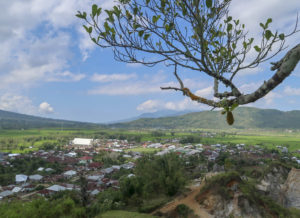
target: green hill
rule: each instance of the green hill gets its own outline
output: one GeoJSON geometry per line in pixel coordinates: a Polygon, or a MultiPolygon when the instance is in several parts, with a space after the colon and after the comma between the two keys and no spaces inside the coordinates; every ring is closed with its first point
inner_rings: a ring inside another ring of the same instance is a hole
{"type": "MultiPolygon", "coordinates": [[[[196,112],[174,117],[152,118],[144,118],[129,122],[113,124],[109,126],[120,128],[155,128],[180,129],[193,128],[216,129],[225,129],[229,127],[226,122],[226,116],[221,114],[219,111],[204,111],[202,112],[196,112]]],[[[285,112],[277,110],[271,109],[262,109],[246,107],[240,107],[233,112],[235,120],[235,122],[232,128],[243,129],[248,129],[252,128],[255,129],[259,128],[292,129],[300,129],[300,111],[291,111],[285,112]]]]}
{"type": "Polygon", "coordinates": [[[60,127],[67,128],[90,128],[98,126],[100,126],[96,124],[88,123],[72,121],[60,120],[56,119],[42,118],[42,117],[26,115],[17,113],[0,110],[0,130],[3,129],[20,129],[41,128],[53,128],[57,127],[62,128],[60,127]]]}

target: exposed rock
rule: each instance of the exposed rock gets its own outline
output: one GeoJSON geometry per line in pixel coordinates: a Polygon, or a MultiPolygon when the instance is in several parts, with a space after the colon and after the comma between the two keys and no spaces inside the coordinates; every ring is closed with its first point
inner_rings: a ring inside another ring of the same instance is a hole
{"type": "Polygon", "coordinates": [[[279,165],[274,167],[263,177],[263,178],[260,183],[255,187],[259,190],[263,192],[268,196],[272,198],[276,203],[282,204],[283,200],[283,194],[282,189],[288,175],[289,171],[289,169],[283,166],[279,165]]]}
{"type": "Polygon", "coordinates": [[[286,181],[283,186],[282,190],[284,193],[284,201],[283,203],[285,207],[294,207],[300,209],[300,169],[297,169],[293,168],[289,173],[286,181]]]}
{"type": "Polygon", "coordinates": [[[259,218],[263,216],[259,213],[260,210],[255,206],[250,204],[248,200],[242,196],[240,196],[237,194],[231,199],[225,199],[219,195],[217,194],[208,194],[205,198],[201,204],[206,209],[215,217],[233,217],[254,218],[259,218]]]}

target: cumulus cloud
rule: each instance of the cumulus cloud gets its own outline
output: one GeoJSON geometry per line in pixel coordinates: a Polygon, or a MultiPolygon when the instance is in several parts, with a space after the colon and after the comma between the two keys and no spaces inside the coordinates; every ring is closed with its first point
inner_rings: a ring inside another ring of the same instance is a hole
{"type": "Polygon", "coordinates": [[[300,94],[300,88],[295,88],[288,86],[286,86],[283,92],[284,92],[284,94],[291,96],[299,96],[300,94]]]}
{"type": "MultiPolygon", "coordinates": [[[[42,82],[73,82],[80,81],[86,75],[73,73],[68,70],[70,60],[73,58],[71,49],[78,46],[83,55],[93,49],[91,45],[91,41],[86,33],[83,34],[82,26],[80,20],[75,15],[77,10],[87,11],[91,9],[91,5],[96,2],[90,0],[86,1],[74,0],[66,0],[62,1],[58,0],[49,1],[37,0],[13,0],[9,1],[1,1],[0,5],[2,12],[0,15],[0,80],[1,80],[0,89],[8,89],[13,86],[21,89],[31,87],[42,82]],[[70,29],[74,30],[77,35],[71,34],[70,29]]],[[[109,9],[115,2],[108,0],[104,0],[99,5],[109,9]]]]}
{"type": "Polygon", "coordinates": [[[88,94],[95,95],[137,95],[162,92],[161,91],[160,86],[156,84],[149,84],[145,82],[141,81],[134,83],[121,84],[123,83],[105,85],[88,91],[88,94]]]}
{"type": "Polygon", "coordinates": [[[138,105],[136,109],[139,111],[146,112],[155,112],[161,110],[172,110],[176,111],[193,110],[202,110],[209,109],[209,107],[205,105],[197,103],[198,102],[193,101],[186,97],[186,98],[183,99],[178,101],[169,101],[155,100],[151,99],[144,102],[139,105],[138,105]]]}
{"type": "Polygon", "coordinates": [[[157,100],[148,100],[146,101],[141,104],[137,106],[137,110],[139,111],[152,112],[156,112],[161,106],[161,102],[157,100]]]}
{"type": "Polygon", "coordinates": [[[137,77],[135,73],[131,73],[133,74],[95,74],[91,77],[91,81],[95,82],[99,82],[103,83],[107,82],[122,81],[123,81],[135,78],[137,77]]]}
{"type": "Polygon", "coordinates": [[[0,109],[3,110],[12,111],[14,112],[28,114],[33,115],[37,113],[37,108],[33,105],[32,101],[28,97],[20,95],[18,95],[10,93],[6,93],[0,96],[0,109]]]}
{"type": "Polygon", "coordinates": [[[39,106],[39,112],[43,114],[50,114],[54,112],[53,106],[52,108],[50,104],[46,102],[42,102],[39,106]]]}
{"type": "MultiPolygon", "coordinates": [[[[203,104],[199,104],[198,102],[192,101],[190,98],[186,97],[181,100],[177,101],[171,101],[153,100],[151,99],[146,101],[139,105],[135,108],[139,111],[148,112],[154,112],[160,110],[164,110],[164,109],[177,111],[190,110],[200,110],[209,109],[209,107],[203,104]]],[[[196,91],[195,94],[200,96],[203,97],[208,98],[213,96],[213,88],[214,87],[210,86],[209,87],[201,89],[196,91]]]]}

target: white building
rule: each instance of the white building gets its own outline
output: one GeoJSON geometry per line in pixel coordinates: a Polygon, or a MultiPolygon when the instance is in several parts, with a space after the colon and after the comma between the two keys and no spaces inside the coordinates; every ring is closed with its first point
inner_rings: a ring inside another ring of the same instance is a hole
{"type": "Polygon", "coordinates": [[[73,139],[71,144],[75,146],[83,146],[85,147],[92,146],[93,140],[94,139],[80,138],[75,138],[73,139]]]}
{"type": "Polygon", "coordinates": [[[67,188],[59,185],[54,185],[49,187],[48,186],[47,190],[54,191],[55,192],[67,190],[65,189],[67,188]]]}
{"type": "Polygon", "coordinates": [[[15,178],[16,183],[23,183],[24,182],[25,183],[27,181],[28,177],[27,175],[19,174],[20,175],[16,175],[15,178]]]}
{"type": "Polygon", "coordinates": [[[64,176],[69,177],[75,176],[77,173],[77,172],[73,170],[68,170],[70,171],[66,171],[64,174],[64,176]]]}

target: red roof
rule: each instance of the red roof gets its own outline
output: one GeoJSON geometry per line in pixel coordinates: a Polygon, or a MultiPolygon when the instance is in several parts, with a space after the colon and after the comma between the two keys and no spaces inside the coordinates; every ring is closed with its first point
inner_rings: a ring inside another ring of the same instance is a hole
{"type": "Polygon", "coordinates": [[[83,156],[85,157],[81,157],[80,160],[90,160],[94,159],[90,156],[83,156]]]}
{"type": "Polygon", "coordinates": [[[102,163],[98,162],[92,162],[94,163],[90,163],[88,166],[91,168],[101,168],[102,167],[102,163]]]}

